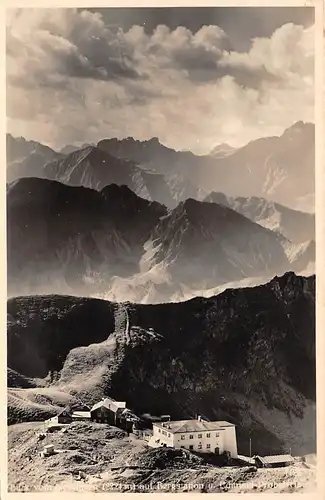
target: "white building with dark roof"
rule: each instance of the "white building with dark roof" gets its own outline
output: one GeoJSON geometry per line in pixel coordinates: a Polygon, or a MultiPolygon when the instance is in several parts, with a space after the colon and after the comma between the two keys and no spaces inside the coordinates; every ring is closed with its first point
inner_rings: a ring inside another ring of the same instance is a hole
{"type": "Polygon", "coordinates": [[[176,448],[183,448],[199,452],[220,454],[226,451],[230,453],[231,457],[237,458],[237,442],[235,425],[226,421],[214,421],[210,422],[198,417],[198,420],[186,420],[162,422],[157,422],[153,424],[153,435],[148,444],[153,447],[166,446],[176,448]]]}

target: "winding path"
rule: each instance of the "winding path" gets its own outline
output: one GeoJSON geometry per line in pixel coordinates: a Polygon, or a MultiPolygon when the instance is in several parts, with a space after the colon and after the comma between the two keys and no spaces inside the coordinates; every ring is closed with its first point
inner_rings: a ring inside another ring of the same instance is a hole
{"type": "Polygon", "coordinates": [[[114,332],[118,341],[125,345],[129,344],[131,340],[130,331],[130,323],[129,318],[128,311],[126,307],[123,303],[117,303],[115,306],[114,314],[115,328],[114,332]]]}

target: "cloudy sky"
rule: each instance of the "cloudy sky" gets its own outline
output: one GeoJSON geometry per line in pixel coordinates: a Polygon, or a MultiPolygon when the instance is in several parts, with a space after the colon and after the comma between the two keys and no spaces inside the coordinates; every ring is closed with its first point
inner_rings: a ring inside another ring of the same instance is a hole
{"type": "Polygon", "coordinates": [[[142,140],[155,136],[163,143],[176,149],[187,149],[203,154],[222,142],[238,146],[258,137],[281,134],[284,128],[299,120],[313,121],[313,80],[314,46],[313,8],[228,8],[92,9],[11,9],[7,16],[7,112],[8,132],[58,148],[70,143],[96,142],[105,137],[133,137],[142,140]]]}

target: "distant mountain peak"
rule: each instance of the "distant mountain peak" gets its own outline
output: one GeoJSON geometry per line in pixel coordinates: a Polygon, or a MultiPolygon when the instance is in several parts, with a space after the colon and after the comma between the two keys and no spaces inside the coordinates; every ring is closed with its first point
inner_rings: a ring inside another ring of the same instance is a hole
{"type": "Polygon", "coordinates": [[[7,133],[6,136],[6,150],[7,162],[8,166],[10,163],[24,160],[28,160],[28,156],[32,155],[36,153],[44,156],[44,162],[47,159],[51,160],[56,157],[58,153],[48,146],[33,140],[27,140],[23,137],[15,137],[11,134],[7,133]]]}
{"type": "Polygon", "coordinates": [[[160,144],[161,146],[161,143],[158,137],[153,137],[150,139],[143,142],[148,142],[154,144],[160,144]]]}
{"type": "MultiPolygon", "coordinates": [[[[81,167],[85,172],[92,173],[89,171],[96,172],[97,170],[102,171],[107,167],[120,169],[128,165],[128,166],[135,163],[130,160],[122,160],[117,158],[106,151],[94,145],[88,145],[83,148],[73,151],[64,157],[61,163],[65,165],[67,169],[71,171],[81,167]]],[[[50,164],[46,167],[49,168],[50,164]]]]}
{"type": "Polygon", "coordinates": [[[303,134],[307,133],[307,135],[314,133],[315,127],[314,123],[309,122],[305,122],[301,120],[296,122],[290,126],[284,131],[282,135],[285,136],[292,134],[303,134]]]}
{"type": "Polygon", "coordinates": [[[224,193],[212,191],[203,201],[220,204],[229,207],[262,226],[273,230],[280,233],[294,243],[301,243],[314,238],[315,231],[314,227],[315,223],[313,215],[292,209],[271,200],[266,199],[262,197],[252,196],[245,197],[241,196],[236,197],[230,196],[226,196],[224,193]]]}
{"type": "MultiPolygon", "coordinates": [[[[217,240],[220,236],[232,231],[236,227],[240,228],[247,227],[247,230],[259,229],[261,233],[265,229],[255,224],[243,215],[229,207],[221,204],[195,200],[194,198],[189,198],[184,201],[180,202],[176,208],[168,214],[167,220],[163,220],[158,230],[166,235],[169,240],[171,232],[178,232],[180,238],[178,242],[183,241],[183,237],[190,232],[195,235],[195,243],[203,242],[205,240],[217,240]]],[[[188,240],[186,245],[194,243],[194,240],[188,240]]]]}
{"type": "Polygon", "coordinates": [[[96,145],[100,147],[101,143],[112,144],[112,145],[123,144],[144,145],[149,144],[154,145],[158,145],[163,146],[160,141],[158,137],[154,137],[147,139],[142,140],[136,139],[131,136],[127,136],[129,137],[121,138],[114,137],[110,138],[106,138],[101,140],[96,145]]]}
{"type": "Polygon", "coordinates": [[[306,127],[313,127],[314,125],[312,123],[303,121],[304,120],[300,120],[296,122],[291,126],[287,128],[290,129],[302,129],[306,127]]]}
{"type": "Polygon", "coordinates": [[[221,204],[217,203],[210,203],[204,200],[200,201],[192,198],[189,198],[180,204],[183,205],[185,211],[190,214],[208,213],[219,212],[226,210],[230,212],[234,212],[230,207],[226,207],[221,204]]]}
{"type": "Polygon", "coordinates": [[[119,198],[119,199],[123,198],[127,200],[135,199],[139,199],[139,196],[132,191],[127,185],[119,185],[114,183],[106,186],[102,189],[101,188],[100,194],[107,200],[111,200],[115,198],[119,198]]]}
{"type": "Polygon", "coordinates": [[[226,143],[221,143],[213,148],[209,154],[214,157],[217,158],[222,158],[231,154],[237,149],[233,147],[226,143]]]}

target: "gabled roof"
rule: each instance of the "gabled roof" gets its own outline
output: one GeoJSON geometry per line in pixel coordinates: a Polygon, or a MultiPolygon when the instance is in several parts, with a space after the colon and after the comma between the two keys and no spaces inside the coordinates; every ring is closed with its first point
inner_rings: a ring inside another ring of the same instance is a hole
{"type": "Polygon", "coordinates": [[[57,416],[65,415],[70,416],[72,416],[72,413],[70,407],[65,407],[67,408],[64,408],[60,411],[57,413],[57,416]]]}
{"type": "Polygon", "coordinates": [[[258,459],[264,464],[268,464],[283,463],[294,462],[294,458],[291,455],[287,454],[283,454],[285,455],[281,455],[265,456],[264,457],[258,456],[254,457],[258,459]]]}
{"type": "Polygon", "coordinates": [[[91,416],[90,411],[75,411],[72,413],[72,417],[79,417],[90,418],[91,416]]]}
{"type": "Polygon", "coordinates": [[[127,403],[123,402],[118,402],[111,398],[103,398],[103,399],[94,405],[93,406],[90,411],[92,412],[93,411],[99,408],[104,407],[111,410],[115,412],[120,409],[125,409],[127,403]]]}
{"type": "Polygon", "coordinates": [[[224,429],[226,427],[234,427],[234,424],[224,421],[213,421],[213,422],[201,420],[182,420],[178,421],[158,422],[152,424],[171,433],[179,433],[198,432],[202,431],[203,432],[216,431],[224,429]]]}

